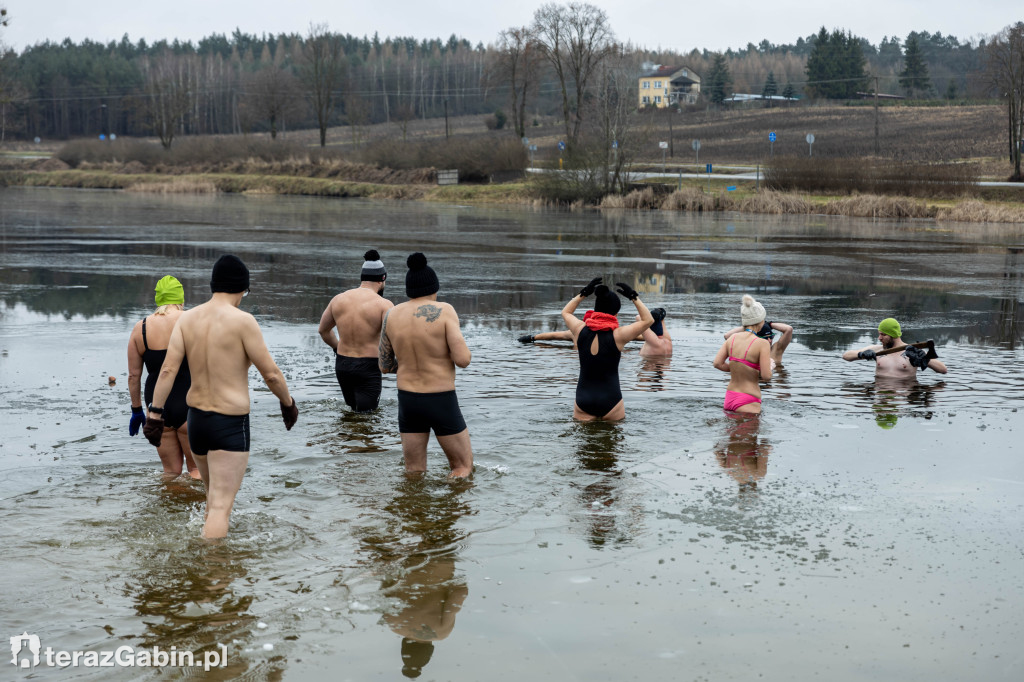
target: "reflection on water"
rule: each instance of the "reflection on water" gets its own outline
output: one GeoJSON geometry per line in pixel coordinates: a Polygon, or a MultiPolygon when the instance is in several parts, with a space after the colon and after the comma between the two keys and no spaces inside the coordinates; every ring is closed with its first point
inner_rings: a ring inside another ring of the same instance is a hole
{"type": "Polygon", "coordinates": [[[896,426],[901,412],[906,412],[927,419],[933,419],[937,402],[937,397],[946,386],[946,381],[938,381],[934,383],[919,383],[916,378],[878,377],[874,381],[857,383],[847,382],[842,385],[842,392],[864,405],[869,405],[878,426],[884,429],[890,429],[896,426]]]}
{"type": "Polygon", "coordinates": [[[758,481],[762,480],[767,473],[768,459],[772,446],[760,437],[761,415],[726,412],[727,422],[725,437],[721,439],[715,448],[715,454],[720,464],[739,484],[741,492],[756,490],[758,481]]]}
{"type": "MultiPolygon", "coordinates": [[[[594,421],[573,424],[571,435],[575,442],[576,458],[585,477],[573,487],[577,487],[582,520],[587,524],[584,533],[589,544],[596,549],[613,548],[632,543],[635,535],[642,532],[642,511],[635,503],[627,488],[628,484],[619,461],[625,445],[621,426],[612,422],[594,421]]],[[[649,446],[657,448],[661,440],[657,434],[651,434],[649,446]]]]}
{"type": "Polygon", "coordinates": [[[665,390],[666,373],[671,369],[671,356],[650,356],[643,358],[639,373],[637,379],[637,389],[650,392],[659,392],[665,390]]]}

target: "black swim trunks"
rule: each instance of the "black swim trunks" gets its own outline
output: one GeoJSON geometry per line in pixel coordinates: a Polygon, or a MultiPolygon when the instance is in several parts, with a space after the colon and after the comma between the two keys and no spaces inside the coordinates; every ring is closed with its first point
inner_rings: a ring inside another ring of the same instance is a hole
{"type": "Polygon", "coordinates": [[[398,420],[400,433],[429,433],[432,429],[437,437],[458,434],[467,428],[460,409],[455,391],[432,393],[420,393],[398,390],[398,420]]]}
{"type": "Polygon", "coordinates": [[[227,415],[190,407],[188,411],[188,434],[191,451],[195,455],[206,456],[210,450],[223,450],[237,452],[249,452],[250,436],[249,415],[227,415]]]}
{"type": "Polygon", "coordinates": [[[367,412],[377,409],[382,389],[382,377],[376,357],[370,358],[358,358],[336,355],[336,376],[346,404],[357,412],[367,412]]]}

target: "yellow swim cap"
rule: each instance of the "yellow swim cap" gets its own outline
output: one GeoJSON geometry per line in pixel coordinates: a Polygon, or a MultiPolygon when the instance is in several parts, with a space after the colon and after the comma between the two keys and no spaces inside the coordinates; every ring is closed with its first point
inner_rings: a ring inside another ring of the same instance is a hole
{"type": "Polygon", "coordinates": [[[899,322],[893,318],[887,318],[882,320],[878,327],[878,331],[893,338],[901,338],[901,328],[899,322]]]}
{"type": "Polygon", "coordinates": [[[170,304],[184,304],[184,296],[183,287],[179,281],[173,276],[166,276],[158,281],[155,290],[155,302],[158,307],[170,304]]]}

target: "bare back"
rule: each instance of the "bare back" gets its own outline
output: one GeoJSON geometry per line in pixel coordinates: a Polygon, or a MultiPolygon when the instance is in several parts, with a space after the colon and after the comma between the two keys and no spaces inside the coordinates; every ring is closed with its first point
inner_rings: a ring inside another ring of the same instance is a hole
{"type": "Polygon", "coordinates": [[[168,346],[172,331],[183,311],[171,308],[164,314],[151,314],[145,319],[146,331],[145,340],[142,334],[142,322],[137,323],[133,329],[131,336],[132,342],[140,358],[147,347],[153,350],[165,350],[168,346]]]}
{"type": "Polygon", "coordinates": [[[731,336],[724,342],[716,355],[714,362],[715,367],[729,372],[730,380],[727,390],[744,393],[757,397],[761,396],[760,381],[770,379],[772,374],[771,368],[770,345],[768,341],[758,337],[747,330],[731,336]]]}
{"type": "Polygon", "coordinates": [[[320,324],[320,332],[322,336],[326,333],[331,333],[331,328],[336,327],[338,331],[338,344],[336,350],[338,355],[361,358],[376,357],[384,313],[393,307],[393,303],[368,288],[356,288],[336,295],[324,311],[320,324]]]}
{"type": "MultiPolygon", "coordinates": [[[[270,358],[257,323],[252,315],[220,300],[212,300],[183,313],[173,335],[179,337],[191,372],[192,384],[187,396],[187,404],[191,407],[231,415],[247,414],[250,409],[248,385],[248,368],[262,355],[270,358]]],[[[176,342],[172,336],[172,347],[176,342]]]]}
{"type": "Polygon", "coordinates": [[[387,312],[380,343],[381,369],[386,372],[395,371],[386,364],[387,351],[392,349],[397,368],[397,389],[422,393],[431,393],[455,390],[455,366],[467,367],[472,357],[461,332],[457,314],[450,304],[423,297],[399,304],[387,312]]]}

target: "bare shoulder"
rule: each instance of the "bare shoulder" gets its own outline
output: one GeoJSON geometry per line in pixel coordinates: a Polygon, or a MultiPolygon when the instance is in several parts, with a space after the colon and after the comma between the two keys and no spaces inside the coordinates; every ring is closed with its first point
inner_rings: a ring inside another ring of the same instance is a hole
{"type": "Polygon", "coordinates": [[[412,313],[414,317],[421,318],[430,323],[438,321],[443,316],[450,315],[454,315],[454,308],[449,304],[437,301],[433,301],[428,303],[423,303],[416,305],[415,309],[412,313]]]}

